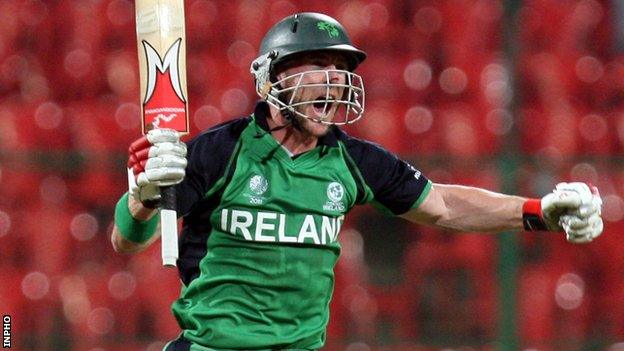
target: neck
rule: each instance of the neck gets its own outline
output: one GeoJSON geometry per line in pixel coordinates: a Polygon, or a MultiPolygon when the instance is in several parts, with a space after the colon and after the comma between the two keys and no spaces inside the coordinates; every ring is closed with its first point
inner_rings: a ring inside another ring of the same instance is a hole
{"type": "Polygon", "coordinates": [[[271,117],[267,119],[267,123],[270,129],[272,129],[283,125],[287,125],[286,127],[278,129],[272,132],[271,135],[276,141],[294,155],[297,155],[305,152],[311,150],[316,147],[318,141],[317,137],[308,133],[304,130],[300,130],[296,128],[285,119],[278,110],[271,107],[271,117]]]}

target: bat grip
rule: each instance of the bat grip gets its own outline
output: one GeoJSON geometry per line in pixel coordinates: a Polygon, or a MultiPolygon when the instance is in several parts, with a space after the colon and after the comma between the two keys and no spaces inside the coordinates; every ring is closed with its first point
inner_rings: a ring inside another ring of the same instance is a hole
{"type": "Polygon", "coordinates": [[[175,189],[171,186],[164,187],[161,187],[161,205],[160,209],[161,219],[161,244],[163,265],[166,267],[175,267],[178,256],[178,234],[177,225],[176,202],[176,196],[175,189]]]}

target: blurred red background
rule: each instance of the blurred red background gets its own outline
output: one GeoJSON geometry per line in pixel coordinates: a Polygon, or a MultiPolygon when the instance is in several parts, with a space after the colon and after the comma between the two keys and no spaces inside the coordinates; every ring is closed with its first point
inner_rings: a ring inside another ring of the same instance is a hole
{"type": "MultiPolygon", "coordinates": [[[[618,238],[624,225],[624,171],[621,154],[624,149],[624,7],[618,0],[537,0],[515,1],[477,0],[356,0],[336,2],[274,0],[188,1],[186,7],[191,135],[220,122],[249,113],[256,99],[249,68],[263,34],[274,22],[297,11],[322,11],[338,19],[347,28],[353,42],[370,56],[357,71],[363,76],[367,95],[365,117],[347,132],[379,143],[408,160],[435,182],[460,183],[531,196],[545,195],[558,181],[590,181],[600,188],[604,202],[605,233],[595,243],[579,246],[567,244],[561,234],[517,233],[517,280],[500,272],[499,242],[496,237],[444,233],[375,214],[369,207],[355,210],[342,231],[343,256],[339,264],[326,350],[497,350],[505,347],[499,336],[503,284],[515,284],[515,333],[523,350],[624,350],[624,247],[618,238]]],[[[176,271],[161,268],[158,245],[137,256],[116,255],[108,242],[114,204],[126,188],[125,149],[140,133],[137,53],[132,0],[2,0],[0,8],[0,313],[12,315],[14,348],[20,350],[159,350],[179,332],[168,307],[180,290],[176,271]]]]}

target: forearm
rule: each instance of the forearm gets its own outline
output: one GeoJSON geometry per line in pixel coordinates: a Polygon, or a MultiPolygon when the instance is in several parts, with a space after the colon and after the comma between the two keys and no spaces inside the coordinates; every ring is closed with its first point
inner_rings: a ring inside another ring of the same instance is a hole
{"type": "Polygon", "coordinates": [[[497,232],[509,230],[523,230],[522,208],[526,199],[522,197],[506,195],[477,188],[457,185],[434,184],[433,189],[427,199],[421,204],[421,208],[407,213],[404,217],[412,221],[435,226],[443,229],[468,232],[497,232]]]}
{"type": "MultiPolygon", "coordinates": [[[[115,222],[111,235],[111,239],[112,245],[115,251],[121,253],[135,253],[143,251],[148,247],[158,238],[160,231],[160,225],[158,224],[153,232],[149,233],[150,237],[147,241],[140,243],[134,242],[125,238],[121,232],[119,226],[115,222]]],[[[128,210],[133,218],[140,221],[147,221],[153,218],[157,213],[157,209],[147,208],[140,202],[130,196],[128,199],[128,210]]]]}

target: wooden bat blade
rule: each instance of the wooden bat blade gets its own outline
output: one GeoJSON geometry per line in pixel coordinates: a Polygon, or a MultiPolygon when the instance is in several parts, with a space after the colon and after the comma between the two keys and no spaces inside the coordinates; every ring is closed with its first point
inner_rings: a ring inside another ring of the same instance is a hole
{"type": "Polygon", "coordinates": [[[184,5],[182,0],[136,0],[136,20],[138,52],[140,72],[142,131],[144,133],[153,128],[165,128],[174,129],[182,133],[188,133],[189,125],[186,74],[186,54],[184,12],[184,5]]]}

